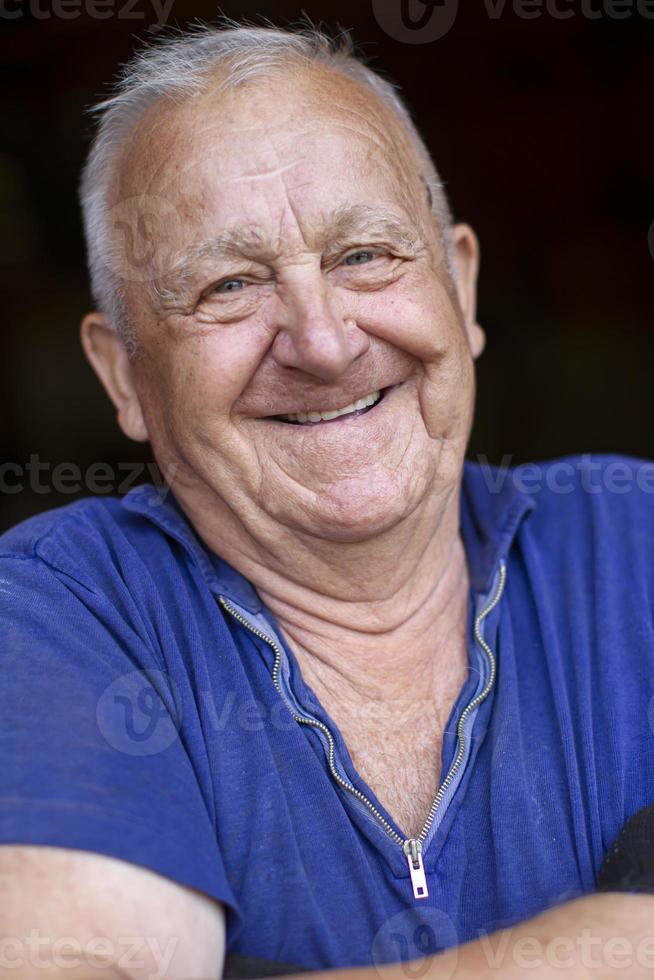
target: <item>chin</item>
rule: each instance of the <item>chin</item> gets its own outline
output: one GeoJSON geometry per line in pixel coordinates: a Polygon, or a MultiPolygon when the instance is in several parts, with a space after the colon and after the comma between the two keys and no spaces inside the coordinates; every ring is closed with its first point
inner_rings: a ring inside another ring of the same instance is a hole
{"type": "Polygon", "coordinates": [[[372,481],[350,480],[324,491],[316,500],[315,507],[303,513],[301,523],[295,519],[294,524],[297,529],[329,541],[348,543],[364,542],[388,531],[410,515],[416,507],[422,494],[415,492],[419,489],[414,485],[411,489],[395,486],[374,486],[372,481]]]}

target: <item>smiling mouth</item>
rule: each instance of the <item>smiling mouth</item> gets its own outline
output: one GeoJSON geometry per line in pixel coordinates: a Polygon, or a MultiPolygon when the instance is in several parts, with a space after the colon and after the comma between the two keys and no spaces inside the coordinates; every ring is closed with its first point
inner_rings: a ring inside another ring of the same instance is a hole
{"type": "Polygon", "coordinates": [[[314,425],[332,421],[345,416],[353,418],[366,414],[380,402],[388,389],[384,388],[370,393],[350,404],[338,409],[323,411],[316,410],[272,416],[273,420],[293,425],[314,425]]]}

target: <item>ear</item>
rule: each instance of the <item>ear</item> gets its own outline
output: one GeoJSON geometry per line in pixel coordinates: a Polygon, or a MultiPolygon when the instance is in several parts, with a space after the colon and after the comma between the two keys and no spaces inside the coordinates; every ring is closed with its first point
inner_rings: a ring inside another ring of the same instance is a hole
{"type": "Polygon", "coordinates": [[[458,224],[453,226],[451,233],[453,246],[456,282],[456,289],[472,354],[475,359],[481,354],[485,345],[485,333],[476,320],[477,288],[477,280],[479,264],[479,246],[477,236],[468,224],[458,224]]]}
{"type": "Polygon", "coordinates": [[[117,332],[100,312],[91,312],[82,320],[80,332],[82,346],[88,359],[116,408],[118,421],[123,431],[130,439],[140,442],[148,441],[149,436],[145,423],[134,381],[132,363],[125,347],[117,332]]]}

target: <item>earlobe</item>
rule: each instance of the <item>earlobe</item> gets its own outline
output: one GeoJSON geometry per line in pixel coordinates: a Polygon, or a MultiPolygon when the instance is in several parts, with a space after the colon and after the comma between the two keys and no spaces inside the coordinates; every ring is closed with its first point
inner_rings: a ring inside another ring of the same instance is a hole
{"type": "Polygon", "coordinates": [[[134,381],[132,365],[128,353],[117,332],[102,314],[96,311],[86,315],[82,321],[80,331],[81,342],[87,358],[117,410],[117,418],[122,430],[130,439],[140,442],[148,441],[149,437],[134,381]]]}
{"type": "Polygon", "coordinates": [[[451,233],[453,246],[457,294],[472,355],[475,359],[481,354],[485,346],[485,333],[476,320],[477,292],[477,282],[479,263],[479,245],[477,237],[472,228],[466,224],[458,224],[453,226],[451,233]]]}
{"type": "Polygon", "coordinates": [[[475,321],[468,330],[468,335],[472,354],[474,359],[478,358],[485,348],[486,342],[486,335],[484,329],[475,321]]]}

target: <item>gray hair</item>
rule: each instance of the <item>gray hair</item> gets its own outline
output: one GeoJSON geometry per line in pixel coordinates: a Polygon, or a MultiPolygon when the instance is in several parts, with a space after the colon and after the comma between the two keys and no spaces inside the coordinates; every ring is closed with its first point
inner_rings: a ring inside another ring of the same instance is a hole
{"type": "Polygon", "coordinates": [[[139,51],[123,68],[111,95],[90,109],[99,121],[81,177],[80,194],[92,296],[97,307],[129,346],[135,347],[126,307],[125,290],[126,282],[112,244],[107,226],[110,185],[118,152],[151,105],[161,98],[177,103],[206,90],[208,74],[218,66],[225,68],[222,88],[230,88],[286,68],[291,60],[319,63],[359,82],[372,91],[393,110],[404,126],[421,162],[433,212],[440,227],[450,274],[452,269],[449,233],[452,217],[444,190],[432,160],[395,85],[369,68],[356,51],[349,35],[344,32],[333,38],[311,24],[288,30],[270,26],[243,25],[224,18],[220,26],[198,25],[183,33],[156,39],[139,51]]]}

